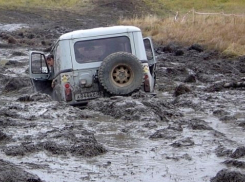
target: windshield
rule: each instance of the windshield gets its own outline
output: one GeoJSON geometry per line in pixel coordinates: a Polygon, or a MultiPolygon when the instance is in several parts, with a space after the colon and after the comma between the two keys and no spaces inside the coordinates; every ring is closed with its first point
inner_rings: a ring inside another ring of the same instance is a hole
{"type": "Polygon", "coordinates": [[[129,37],[123,36],[121,37],[113,37],[109,38],[92,40],[86,41],[80,41],[75,43],[74,48],[76,61],[79,63],[85,63],[96,62],[104,60],[104,58],[113,53],[118,52],[127,52],[131,53],[131,49],[129,37]]]}

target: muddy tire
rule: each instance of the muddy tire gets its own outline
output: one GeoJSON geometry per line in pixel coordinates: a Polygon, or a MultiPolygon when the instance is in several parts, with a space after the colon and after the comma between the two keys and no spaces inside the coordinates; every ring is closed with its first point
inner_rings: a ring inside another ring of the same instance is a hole
{"type": "Polygon", "coordinates": [[[141,63],[138,59],[138,58],[133,55],[129,53],[123,52],[118,52],[110,55],[105,58],[102,63],[99,69],[99,80],[105,90],[114,95],[128,95],[140,89],[141,86],[143,82],[143,67],[141,63]]]}

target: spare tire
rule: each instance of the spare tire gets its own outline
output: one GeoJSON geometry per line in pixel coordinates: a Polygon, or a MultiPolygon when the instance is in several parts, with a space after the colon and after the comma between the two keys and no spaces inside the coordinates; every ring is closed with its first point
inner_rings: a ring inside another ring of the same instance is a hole
{"type": "Polygon", "coordinates": [[[101,83],[105,90],[114,95],[128,95],[140,89],[141,86],[143,82],[143,67],[141,63],[138,58],[133,55],[129,53],[123,52],[116,52],[106,57],[103,61],[99,69],[98,75],[100,83],[101,83]]]}

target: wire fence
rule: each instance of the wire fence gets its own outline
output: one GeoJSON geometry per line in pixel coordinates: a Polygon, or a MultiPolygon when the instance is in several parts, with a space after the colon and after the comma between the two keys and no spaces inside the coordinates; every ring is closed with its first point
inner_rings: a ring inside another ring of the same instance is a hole
{"type": "Polygon", "coordinates": [[[226,24],[227,23],[231,23],[235,24],[240,23],[245,23],[245,14],[227,14],[223,12],[217,13],[212,13],[200,12],[196,11],[193,7],[193,9],[189,11],[181,17],[179,14],[179,12],[176,12],[176,14],[174,18],[174,21],[183,22],[189,22],[196,23],[200,21],[200,20],[204,20],[205,22],[212,21],[216,21],[220,22],[220,21],[226,24]]]}

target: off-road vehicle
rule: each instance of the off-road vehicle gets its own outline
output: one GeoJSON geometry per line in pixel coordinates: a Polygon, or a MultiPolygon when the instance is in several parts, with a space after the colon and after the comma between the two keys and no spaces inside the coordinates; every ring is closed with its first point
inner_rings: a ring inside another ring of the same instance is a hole
{"type": "Polygon", "coordinates": [[[47,65],[45,52],[30,51],[30,65],[29,74],[37,91],[45,92],[49,91],[55,100],[64,101],[72,105],[85,103],[92,99],[108,95],[129,95],[141,89],[142,90],[150,93],[154,92],[156,61],[151,39],[147,37],[143,39],[141,31],[139,28],[132,26],[115,26],[111,27],[106,27],[83,30],[79,30],[64,34],[56,41],[50,53],[54,56],[54,66],[51,68],[47,65]]]}

